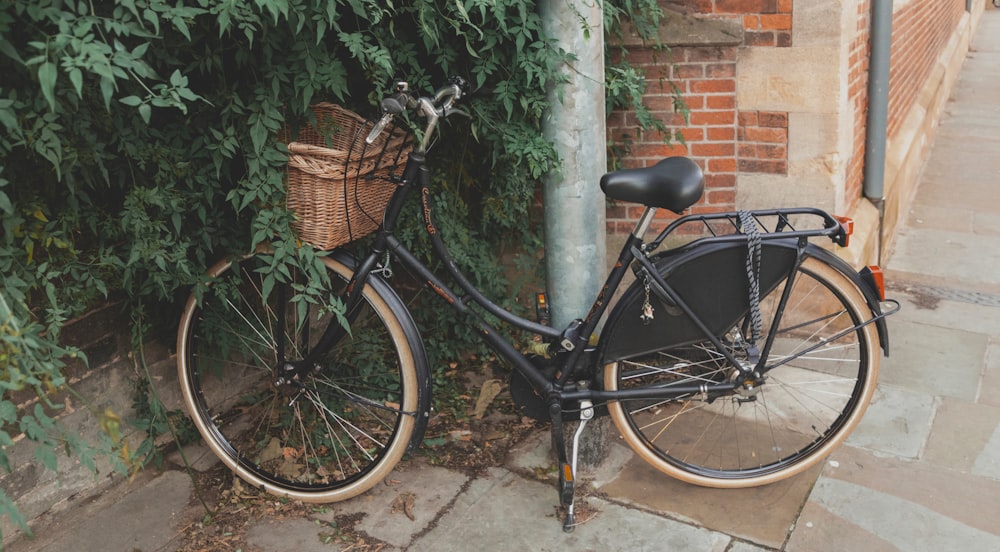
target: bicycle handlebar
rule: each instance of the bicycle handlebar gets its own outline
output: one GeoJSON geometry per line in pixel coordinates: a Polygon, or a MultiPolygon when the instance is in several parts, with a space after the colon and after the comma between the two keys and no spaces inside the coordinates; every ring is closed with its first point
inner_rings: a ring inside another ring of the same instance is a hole
{"type": "Polygon", "coordinates": [[[428,119],[428,124],[421,145],[421,150],[425,150],[435,127],[439,119],[454,113],[468,114],[454,108],[454,104],[464,95],[466,83],[461,77],[452,77],[448,84],[438,89],[432,97],[414,97],[409,91],[408,82],[401,81],[396,84],[396,92],[382,99],[381,106],[383,115],[373,128],[366,139],[367,144],[371,144],[383,131],[385,127],[394,117],[408,109],[412,109],[428,119]]]}

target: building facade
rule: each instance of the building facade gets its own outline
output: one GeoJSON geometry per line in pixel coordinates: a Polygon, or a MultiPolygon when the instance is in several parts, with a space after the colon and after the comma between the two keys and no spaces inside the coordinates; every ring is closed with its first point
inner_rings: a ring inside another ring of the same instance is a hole
{"type": "MultiPolygon", "coordinates": [[[[693,212],[780,207],[813,206],[856,219],[856,233],[850,249],[839,253],[857,265],[872,262],[891,245],[892,231],[909,202],[939,119],[985,4],[984,0],[893,0],[884,209],[863,197],[872,1],[882,0],[660,0],[665,13],[659,39],[669,50],[653,49],[637,39],[625,39],[630,63],[647,71],[647,105],[684,138],[667,144],[659,133],[639,133],[633,112],[611,112],[608,122],[608,141],[630,146],[621,163],[629,167],[649,165],[668,155],[690,155],[706,172],[706,195],[693,212]],[[675,90],[690,110],[688,121],[674,111],[675,90]]],[[[610,234],[630,231],[638,210],[624,205],[610,205],[606,216],[610,234]]],[[[672,214],[660,213],[661,223],[668,221],[672,214]]]]}

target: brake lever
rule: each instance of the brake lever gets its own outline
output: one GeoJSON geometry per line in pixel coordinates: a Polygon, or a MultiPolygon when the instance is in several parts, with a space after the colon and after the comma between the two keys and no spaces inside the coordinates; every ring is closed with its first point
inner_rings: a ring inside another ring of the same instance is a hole
{"type": "Polygon", "coordinates": [[[381,105],[383,116],[375,125],[366,138],[366,143],[370,145],[374,142],[388,124],[392,120],[394,115],[402,113],[405,109],[411,98],[407,95],[408,86],[406,82],[399,82],[397,85],[397,90],[395,94],[383,98],[381,105]]]}
{"type": "Polygon", "coordinates": [[[444,111],[444,115],[446,116],[456,115],[460,115],[471,119],[472,117],[471,113],[466,110],[462,108],[453,108],[448,109],[444,111]]]}

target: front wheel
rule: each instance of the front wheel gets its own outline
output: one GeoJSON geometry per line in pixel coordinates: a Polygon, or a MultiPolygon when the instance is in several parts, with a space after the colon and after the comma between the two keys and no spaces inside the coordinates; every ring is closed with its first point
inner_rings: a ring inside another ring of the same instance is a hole
{"type": "MultiPolygon", "coordinates": [[[[846,438],[859,421],[871,399],[876,384],[879,361],[878,339],[874,324],[860,325],[871,317],[864,296],[844,274],[816,258],[806,258],[793,277],[783,312],[777,313],[781,297],[789,286],[788,279],[760,300],[764,328],[758,344],[762,346],[772,336],[774,342],[764,361],[765,371],[761,384],[722,396],[690,395],[671,400],[634,400],[611,402],[609,410],[622,436],[639,455],[662,472],[689,483],[718,488],[738,488],[768,484],[802,472],[819,462],[846,438]]],[[[737,372],[709,340],[704,340],[610,363],[605,368],[605,387],[612,390],[730,382],[737,372]]],[[[745,358],[746,321],[740,321],[721,340],[738,359],[745,358]]]]}
{"type": "Polygon", "coordinates": [[[323,259],[329,282],[308,281],[297,272],[281,272],[277,285],[270,255],[261,253],[236,261],[221,262],[209,270],[209,284],[191,295],[181,319],[177,347],[178,370],[186,406],[207,445],[233,471],[250,484],[271,493],[310,502],[332,502],[358,495],[384,479],[403,455],[414,431],[416,417],[426,411],[426,397],[417,388],[427,381],[422,349],[409,342],[405,325],[412,324],[405,312],[399,312],[370,284],[365,287],[359,307],[346,314],[338,301],[353,271],[343,263],[327,257],[323,259]],[[328,350],[323,351],[304,374],[290,379],[282,370],[291,362],[309,355],[330,323],[343,326],[345,313],[351,328],[328,350]],[[324,291],[316,294],[316,285],[323,285],[324,291]]]}

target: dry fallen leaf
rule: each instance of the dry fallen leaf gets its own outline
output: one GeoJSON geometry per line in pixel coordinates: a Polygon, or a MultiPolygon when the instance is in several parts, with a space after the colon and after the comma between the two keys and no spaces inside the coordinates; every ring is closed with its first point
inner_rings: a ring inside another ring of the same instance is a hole
{"type": "Polygon", "coordinates": [[[411,521],[415,521],[415,517],[413,513],[413,508],[415,500],[415,494],[411,492],[406,492],[396,497],[391,504],[390,512],[395,514],[401,512],[411,521]]]}
{"type": "Polygon", "coordinates": [[[477,400],[473,414],[476,419],[482,419],[487,409],[494,399],[502,390],[502,384],[500,380],[496,379],[489,379],[484,382],[477,400]]]}

